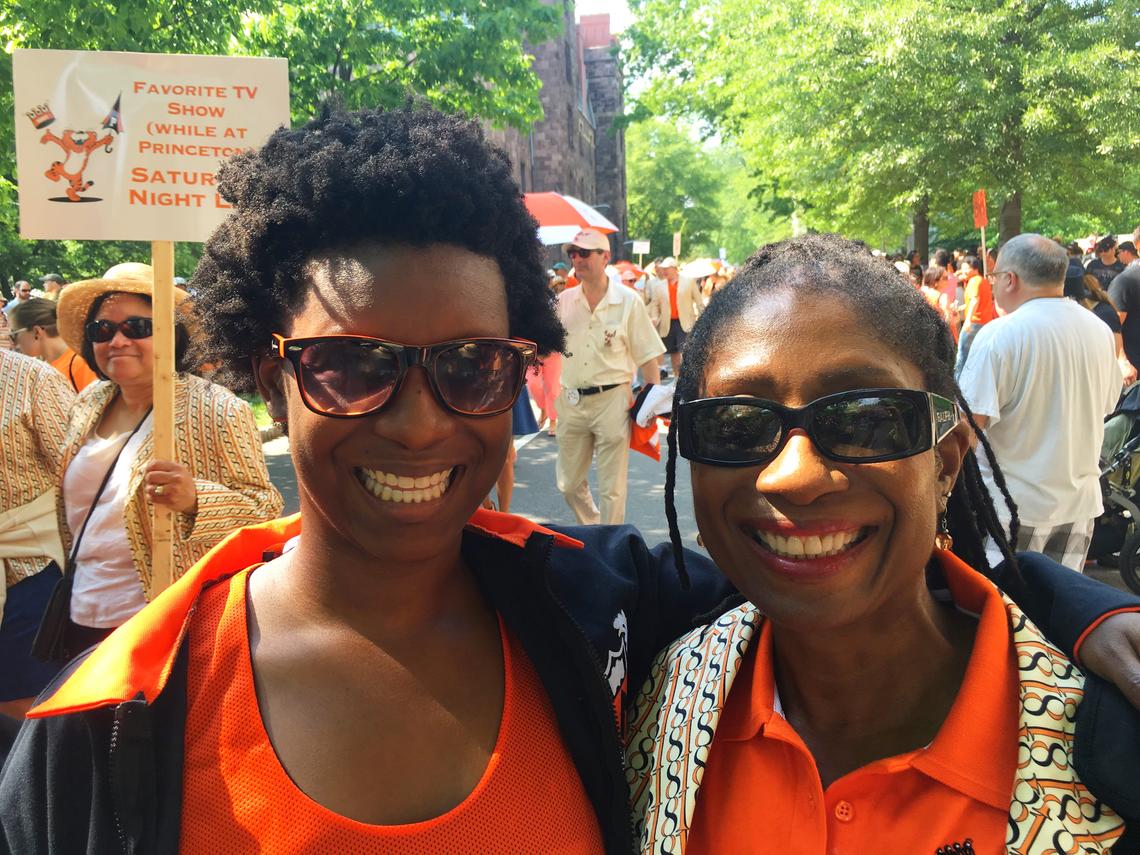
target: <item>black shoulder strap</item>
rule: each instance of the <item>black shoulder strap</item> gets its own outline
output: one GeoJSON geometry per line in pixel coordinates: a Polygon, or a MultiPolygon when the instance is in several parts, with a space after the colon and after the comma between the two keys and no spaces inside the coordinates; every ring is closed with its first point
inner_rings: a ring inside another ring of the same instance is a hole
{"type": "Polygon", "coordinates": [[[147,412],[132,430],[116,453],[101,482],[95,493],[82,525],[73,543],[71,552],[64,569],[65,574],[73,574],[75,562],[83,535],[95,508],[111,477],[124,450],[149,416],[153,408],[148,408],[147,412]]]}

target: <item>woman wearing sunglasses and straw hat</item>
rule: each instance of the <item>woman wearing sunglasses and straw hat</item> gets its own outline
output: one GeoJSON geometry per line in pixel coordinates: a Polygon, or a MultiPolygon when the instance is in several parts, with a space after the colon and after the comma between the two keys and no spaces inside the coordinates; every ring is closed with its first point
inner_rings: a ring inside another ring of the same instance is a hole
{"type": "MultiPolygon", "coordinates": [[[[690,462],[697,524],[712,558],[749,600],[674,642],[656,662],[639,702],[628,761],[644,853],[797,853],[848,852],[952,853],[1109,852],[1124,832],[1123,810],[1139,821],[1140,732],[1136,715],[1110,687],[1087,679],[987,577],[1017,588],[1048,558],[1027,552],[1014,557],[982,481],[972,446],[979,441],[990,452],[953,378],[954,344],[947,324],[905,278],[852,242],[818,234],[767,247],[756,254],[702,314],[687,345],[670,434],[668,498],[672,537],[679,541],[671,498],[677,451],[690,462]],[[997,542],[1006,560],[995,573],[985,558],[985,537],[997,542]]],[[[991,454],[994,475],[1017,525],[1017,515],[991,454]]]]}
{"type": "Polygon", "coordinates": [[[536,355],[561,349],[564,339],[550,300],[536,234],[504,154],[488,145],[476,124],[414,105],[388,112],[326,113],[301,128],[277,131],[262,149],[223,166],[218,187],[234,211],[208,243],[194,279],[210,341],[206,357],[226,368],[233,383],[259,386],[274,416],[288,424],[302,513],[236,533],[73,669],[32,712],[0,782],[0,826],[15,851],[53,851],[318,852],[628,852],[633,844],[621,739],[628,685],[643,680],[654,653],[732,591],[707,561],[692,557],[690,590],[682,591],[668,545],[651,551],[632,527],[545,528],[515,516],[479,509],[503,467],[511,441],[511,409],[536,355]],[[49,809],[73,798],[95,807],[77,816],[49,809]]]}
{"type": "MultiPolygon", "coordinates": [[[[250,407],[231,392],[185,372],[188,334],[182,321],[176,328],[175,433],[177,461],[151,460],[151,412],[153,397],[152,309],[153,275],[148,264],[127,263],[111,268],[103,278],[72,284],[59,299],[57,318],[60,334],[70,349],[80,352],[102,381],[87,388],[76,403],[65,444],[58,501],[65,547],[70,557],[70,599],[62,632],[53,635],[61,641],[63,662],[99,641],[143,607],[158,592],[151,590],[150,523],[153,504],[165,505],[177,513],[174,534],[174,571],[176,578],[233,529],[275,517],[283,507],[280,495],[270,482],[250,407]]],[[[175,301],[183,306],[188,295],[177,288],[175,301]]],[[[44,627],[42,632],[50,637],[59,627],[44,627]]]]}

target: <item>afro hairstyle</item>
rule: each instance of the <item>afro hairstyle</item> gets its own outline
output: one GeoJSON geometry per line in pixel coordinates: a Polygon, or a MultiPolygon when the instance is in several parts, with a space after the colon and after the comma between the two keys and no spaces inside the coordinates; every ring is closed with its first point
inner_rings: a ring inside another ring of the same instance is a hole
{"type": "Polygon", "coordinates": [[[511,335],[535,341],[542,353],[562,350],[565,335],[556,315],[537,237],[537,224],[526,209],[506,155],[489,143],[477,123],[410,101],[399,109],[338,112],[326,106],[318,117],[298,129],[279,128],[260,149],[239,154],[221,166],[217,191],[234,209],[207,242],[191,283],[205,335],[204,352],[222,382],[238,390],[254,389],[252,357],[267,351],[272,333],[284,329],[288,315],[302,305],[307,289],[302,268],[313,254],[370,243],[422,247],[436,243],[453,244],[496,261],[505,281],[511,335]]]}

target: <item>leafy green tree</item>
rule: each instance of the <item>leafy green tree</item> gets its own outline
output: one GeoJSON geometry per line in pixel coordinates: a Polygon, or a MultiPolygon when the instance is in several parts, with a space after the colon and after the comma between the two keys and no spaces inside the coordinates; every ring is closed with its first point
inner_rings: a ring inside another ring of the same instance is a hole
{"type": "Polygon", "coordinates": [[[743,0],[710,0],[678,6],[670,0],[632,0],[639,21],[628,35],[632,70],[651,79],[639,99],[644,112],[695,115],[740,142],[751,170],[791,200],[806,225],[860,236],[877,245],[896,242],[914,217],[939,225],[945,233],[971,230],[970,193],[985,186],[1004,239],[1028,225],[1047,232],[1131,229],[1140,218],[1136,192],[1140,183],[1140,142],[1126,94],[1140,89],[1140,20],[1133,0],[981,0],[961,8],[927,0],[903,0],[888,4],[866,0],[798,0],[762,6],[743,0]]]}
{"type": "Polygon", "coordinates": [[[715,169],[699,144],[671,122],[651,120],[632,124],[626,132],[626,151],[629,222],[629,234],[636,239],[649,239],[653,256],[671,255],[674,232],[681,232],[683,253],[687,256],[708,254],[715,241],[715,231],[720,224],[718,206],[721,188],[715,169]]]}
{"type": "Polygon", "coordinates": [[[725,248],[727,260],[737,265],[763,245],[788,237],[792,234],[791,212],[780,199],[773,197],[771,189],[757,184],[757,176],[748,169],[743,154],[738,146],[730,142],[723,142],[708,152],[720,182],[718,201],[719,224],[713,233],[713,242],[717,248],[725,248]]]}
{"type": "MultiPolygon", "coordinates": [[[[395,105],[414,92],[443,109],[466,112],[497,124],[525,128],[541,116],[539,86],[523,42],[541,43],[555,36],[561,25],[560,9],[537,0],[244,0],[100,0],[78,3],[67,0],[4,0],[0,5],[0,100],[0,139],[13,140],[11,50],[20,47],[232,55],[286,56],[289,60],[292,112],[298,122],[311,115],[328,98],[350,107],[395,105]]],[[[0,146],[0,282],[34,273],[59,272],[72,279],[101,274],[112,263],[149,257],[149,244],[121,242],[21,241],[18,236],[14,147],[0,146]]],[[[179,247],[176,270],[188,276],[197,260],[198,246],[179,247]]]]}
{"type": "Polygon", "coordinates": [[[632,124],[626,132],[630,222],[630,235],[650,239],[654,257],[671,253],[673,232],[682,231],[684,257],[716,256],[723,247],[729,260],[738,263],[762,245],[786,236],[792,231],[788,213],[771,197],[770,188],[758,187],[756,177],[747,168],[742,151],[734,143],[713,139],[698,141],[691,130],[666,121],[645,120],[632,124]]]}
{"type": "Polygon", "coordinates": [[[235,52],[289,57],[292,105],[296,116],[310,116],[320,102],[331,96],[348,107],[396,106],[413,91],[444,110],[460,111],[490,119],[494,124],[525,128],[542,117],[538,94],[541,83],[531,70],[532,57],[524,51],[524,39],[538,44],[554,37],[560,28],[559,9],[536,0],[306,0],[275,5],[270,12],[249,11],[235,40],[235,52]]]}

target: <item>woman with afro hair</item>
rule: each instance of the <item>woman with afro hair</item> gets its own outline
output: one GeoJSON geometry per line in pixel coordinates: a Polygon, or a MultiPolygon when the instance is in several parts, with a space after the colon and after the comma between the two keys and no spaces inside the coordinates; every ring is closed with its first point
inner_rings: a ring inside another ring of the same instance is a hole
{"type": "MultiPolygon", "coordinates": [[[[634,844],[621,740],[630,686],[641,685],[657,650],[734,592],[707,559],[689,553],[687,587],[676,572],[670,544],[650,550],[632,527],[548,528],[479,507],[504,466],[511,440],[511,408],[536,357],[563,347],[535,233],[506,159],[472,122],[411,104],[394,111],[326,112],[302,128],[278,130],[263,147],[224,164],[218,189],[234,210],[209,241],[192,283],[210,347],[205,355],[235,387],[259,388],[274,418],[287,425],[300,498],[300,515],[238,531],[99,647],[73,663],[45,692],[17,739],[0,783],[0,850],[22,852],[570,853],[629,852],[634,844]]],[[[1086,596],[1063,623],[1081,627],[1119,601],[1086,596]]]]}

